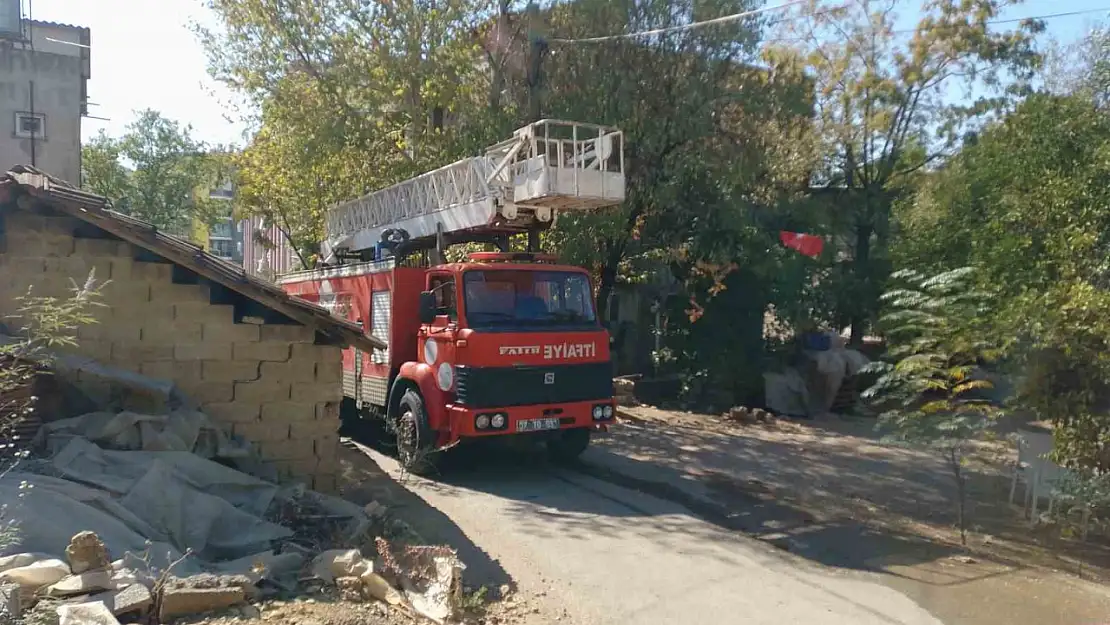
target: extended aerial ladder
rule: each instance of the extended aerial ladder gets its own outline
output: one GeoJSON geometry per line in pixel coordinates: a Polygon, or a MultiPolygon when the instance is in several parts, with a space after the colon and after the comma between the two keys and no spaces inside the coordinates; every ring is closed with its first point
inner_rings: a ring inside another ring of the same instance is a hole
{"type": "Polygon", "coordinates": [[[444,244],[468,241],[498,242],[515,233],[537,233],[551,226],[561,211],[589,211],[621,203],[625,196],[623,134],[618,130],[598,125],[554,120],[540,120],[515,131],[512,138],[488,148],[483,156],[468,158],[336,206],[327,214],[325,256],[329,263],[356,255],[361,260],[379,260],[401,247],[443,250],[444,244]]]}

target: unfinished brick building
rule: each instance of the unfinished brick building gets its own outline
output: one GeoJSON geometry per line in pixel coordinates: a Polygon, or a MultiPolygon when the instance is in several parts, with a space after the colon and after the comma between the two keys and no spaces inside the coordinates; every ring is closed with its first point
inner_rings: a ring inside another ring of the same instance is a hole
{"type": "Polygon", "coordinates": [[[210,416],[258,446],[262,456],[289,474],[311,478],[314,489],[328,491],[335,489],[338,414],[342,391],[342,348],[352,347],[366,352],[381,347],[380,341],[363,333],[359,325],[331,316],[325,309],[291,296],[189,243],[163,234],[148,224],[108,211],[104,199],[75,189],[31,168],[19,167],[0,178],[0,317],[13,314],[19,306],[15,299],[32,286],[34,295],[64,297],[92,271],[101,283],[104,307],[95,311],[98,323],[80,328],[78,352],[117,367],[174,382],[180,391],[210,416]]]}

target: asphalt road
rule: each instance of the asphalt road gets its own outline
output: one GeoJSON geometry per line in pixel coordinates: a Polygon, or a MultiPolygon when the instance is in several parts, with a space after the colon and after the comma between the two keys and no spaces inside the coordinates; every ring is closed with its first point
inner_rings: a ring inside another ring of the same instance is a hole
{"type": "MultiPolygon", "coordinates": [[[[414,523],[429,539],[450,538],[471,545],[460,552],[468,566],[466,583],[494,588],[508,582],[524,604],[524,624],[571,623],[578,625],[664,625],[715,624],[928,625],[940,623],[907,597],[875,580],[870,574],[821,567],[759,542],[703,521],[679,505],[576,473],[537,463],[504,461],[480,468],[456,468],[434,481],[407,476],[402,485],[442,524],[448,519],[457,535],[448,538],[414,518],[414,523]]],[[[380,467],[396,478],[400,473],[394,459],[368,450],[380,467]]]]}

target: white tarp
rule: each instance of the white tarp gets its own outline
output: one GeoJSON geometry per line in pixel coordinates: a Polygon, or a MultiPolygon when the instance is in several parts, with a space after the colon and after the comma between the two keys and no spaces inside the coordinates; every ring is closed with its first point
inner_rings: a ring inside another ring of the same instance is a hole
{"type": "Polygon", "coordinates": [[[262,518],[279,491],[277,486],[191,453],[215,427],[200,413],[183,411],[155,418],[126,412],[116,414],[96,413],[56,423],[44,428],[48,446],[57,452],[51,462],[58,478],[14,471],[0,477],[0,501],[4,519],[15,520],[17,541],[0,551],[0,556],[32,551],[61,556],[73,535],[86,529],[97,533],[113,557],[142,552],[151,541],[151,555],[158,565],[192,548],[199,566],[246,558],[270,550],[272,541],[292,536],[292,531],[262,518]],[[88,441],[90,437],[115,447],[174,449],[178,451],[124,451],[103,449],[88,441]]]}

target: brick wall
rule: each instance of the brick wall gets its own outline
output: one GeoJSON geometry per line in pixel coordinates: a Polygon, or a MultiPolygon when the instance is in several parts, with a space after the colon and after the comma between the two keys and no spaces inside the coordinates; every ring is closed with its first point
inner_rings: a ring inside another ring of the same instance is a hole
{"type": "Polygon", "coordinates": [[[341,379],[341,350],[313,344],[314,331],[304,326],[235,323],[233,306],[212,304],[208,285],[173,283],[173,265],[133,260],[133,247],[126,242],[72,237],[79,221],[68,217],[46,217],[15,211],[4,216],[4,235],[0,241],[0,317],[16,312],[15,297],[32,288],[35,295],[63,297],[93,269],[98,281],[109,280],[102,290],[105,307],[95,310],[98,323],[80,328],[78,352],[108,363],[157,378],[171,379],[212,418],[258,446],[263,457],[276,464],[283,474],[311,478],[315,489],[327,492],[335,490],[341,379]]]}

